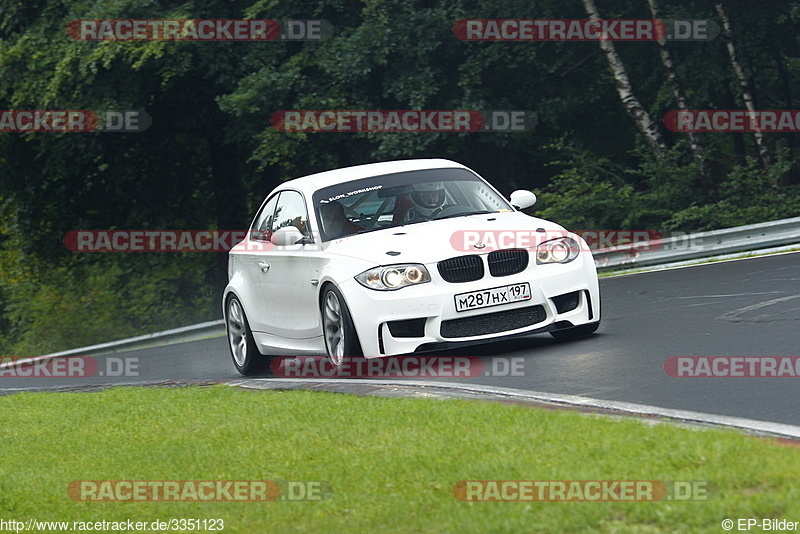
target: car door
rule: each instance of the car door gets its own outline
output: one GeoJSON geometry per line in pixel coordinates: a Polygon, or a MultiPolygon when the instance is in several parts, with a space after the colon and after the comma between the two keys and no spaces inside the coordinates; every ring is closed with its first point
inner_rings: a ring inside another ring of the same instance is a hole
{"type": "Polygon", "coordinates": [[[265,201],[257,215],[245,240],[244,250],[236,253],[232,260],[236,263],[234,270],[242,276],[243,282],[240,286],[240,296],[251,329],[255,332],[271,332],[268,317],[266,276],[269,266],[271,250],[275,248],[270,241],[275,211],[279,195],[275,194],[265,201]]]}
{"type": "Polygon", "coordinates": [[[317,283],[319,276],[319,256],[310,229],[306,201],[300,192],[291,189],[280,192],[271,228],[272,233],[289,225],[295,226],[305,237],[306,243],[273,248],[269,256],[270,270],[262,275],[266,285],[266,321],[271,328],[268,332],[286,339],[309,339],[321,335],[317,298],[317,283]]]}

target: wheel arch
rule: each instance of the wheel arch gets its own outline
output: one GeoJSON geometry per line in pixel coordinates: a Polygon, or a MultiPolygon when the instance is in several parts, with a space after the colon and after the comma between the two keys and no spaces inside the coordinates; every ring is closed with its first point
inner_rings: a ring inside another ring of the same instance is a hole
{"type": "Polygon", "coordinates": [[[244,305],[243,301],[241,297],[235,289],[229,286],[224,290],[221,305],[222,305],[223,319],[227,319],[227,307],[229,302],[231,298],[235,296],[239,301],[246,314],[248,312],[244,309],[244,305]]]}

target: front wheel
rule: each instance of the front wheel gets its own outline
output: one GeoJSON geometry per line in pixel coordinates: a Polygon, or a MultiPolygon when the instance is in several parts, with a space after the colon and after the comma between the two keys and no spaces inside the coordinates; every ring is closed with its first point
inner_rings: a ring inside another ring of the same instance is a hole
{"type": "Polygon", "coordinates": [[[321,309],[324,338],[328,356],[335,369],[341,367],[346,358],[356,358],[362,356],[362,351],[347,304],[338,289],[332,285],[328,285],[324,290],[321,302],[321,309]]]}
{"type": "Polygon", "coordinates": [[[566,341],[584,338],[589,336],[595,332],[598,329],[600,322],[594,322],[566,329],[553,331],[550,332],[551,336],[560,341],[566,341]]]}
{"type": "Polygon", "coordinates": [[[250,376],[260,374],[268,370],[271,358],[261,354],[258,350],[241,304],[237,296],[231,296],[226,307],[226,324],[229,346],[234,365],[239,373],[245,376],[250,376]]]}

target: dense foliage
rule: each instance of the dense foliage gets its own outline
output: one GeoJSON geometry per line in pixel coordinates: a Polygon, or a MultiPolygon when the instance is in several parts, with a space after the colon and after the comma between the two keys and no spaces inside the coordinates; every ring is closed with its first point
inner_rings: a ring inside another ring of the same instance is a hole
{"type": "MultiPolygon", "coordinates": [[[[225,253],[84,254],[67,251],[62,237],[72,229],[244,229],[264,195],[280,181],[311,172],[367,162],[416,157],[447,157],[473,167],[506,194],[519,187],[534,190],[542,199],[532,212],[574,228],[681,230],[707,230],[800,214],[795,134],[766,134],[772,165],[762,166],[751,134],[699,134],[717,196],[701,186],[699,165],[683,134],[669,133],[660,121],[676,105],[655,42],[616,43],[636,95],[657,123],[669,148],[667,159],[654,156],[621,104],[609,66],[596,42],[464,42],[453,36],[453,22],[466,18],[587,19],[582,0],[419,0],[400,2],[385,0],[209,0],[0,0],[0,109],[147,110],[154,124],[143,133],[0,133],[0,353],[36,354],[219,317],[219,296],[225,281],[225,253]],[[274,111],[292,109],[531,109],[539,115],[536,130],[519,133],[284,133],[269,126],[274,111]],[[325,19],[335,26],[334,38],[317,42],[88,42],[72,40],[64,30],[71,19],[139,19],[236,18],[325,19]]],[[[800,1],[725,0],[736,49],[758,109],[793,109],[800,100],[800,1]]],[[[741,90],[722,38],[707,42],[676,42],[668,44],[691,109],[744,109],[741,90]]],[[[659,1],[662,18],[719,19],[712,1],[659,1]]],[[[606,18],[650,18],[647,0],[596,0],[600,13],[606,18]]]]}

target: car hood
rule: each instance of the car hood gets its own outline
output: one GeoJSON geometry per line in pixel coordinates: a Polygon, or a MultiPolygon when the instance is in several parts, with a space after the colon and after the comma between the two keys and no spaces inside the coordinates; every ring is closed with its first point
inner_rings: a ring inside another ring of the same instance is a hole
{"type": "Polygon", "coordinates": [[[503,248],[523,247],[544,240],[543,236],[556,237],[566,232],[563,227],[547,220],[531,217],[519,212],[506,213],[496,213],[453,218],[394,227],[351,236],[326,243],[325,248],[328,254],[361,259],[379,265],[402,263],[432,263],[456,256],[478,253],[486,253],[503,248]],[[474,247],[474,243],[482,243],[486,248],[480,249],[474,247]]]}

